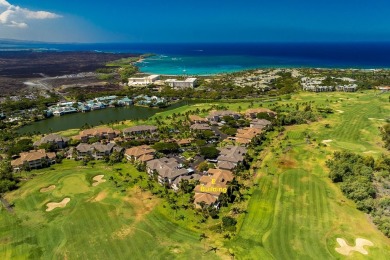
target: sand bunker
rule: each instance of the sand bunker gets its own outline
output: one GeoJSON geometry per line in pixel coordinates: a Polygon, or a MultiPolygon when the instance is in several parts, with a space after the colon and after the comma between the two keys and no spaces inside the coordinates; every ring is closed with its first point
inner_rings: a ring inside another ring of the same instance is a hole
{"type": "Polygon", "coordinates": [[[69,203],[70,199],[71,198],[64,198],[61,202],[57,203],[53,202],[51,202],[46,205],[47,207],[46,211],[48,212],[53,210],[54,209],[60,207],[58,208],[63,208],[69,203]]]}
{"type": "Polygon", "coordinates": [[[55,189],[57,187],[55,185],[51,185],[47,187],[45,187],[40,189],[40,192],[43,193],[51,191],[55,189]]]}
{"type": "Polygon", "coordinates": [[[344,111],[342,110],[335,110],[340,113],[344,113],[344,111]]]}
{"type": "Polygon", "coordinates": [[[350,255],[353,251],[360,252],[361,254],[368,255],[368,253],[364,248],[364,246],[374,246],[374,244],[370,241],[365,239],[359,238],[356,239],[356,246],[353,247],[348,245],[345,240],[341,238],[337,238],[337,241],[340,246],[339,248],[335,248],[336,251],[341,254],[346,256],[350,255]]]}
{"type": "Polygon", "coordinates": [[[323,140],[322,143],[324,143],[324,144],[332,142],[334,140],[329,139],[327,140],[323,140]]]}
{"type": "Polygon", "coordinates": [[[94,177],[93,178],[94,182],[95,181],[92,185],[92,186],[96,186],[102,183],[106,182],[107,181],[103,179],[104,175],[98,175],[94,177]]]}

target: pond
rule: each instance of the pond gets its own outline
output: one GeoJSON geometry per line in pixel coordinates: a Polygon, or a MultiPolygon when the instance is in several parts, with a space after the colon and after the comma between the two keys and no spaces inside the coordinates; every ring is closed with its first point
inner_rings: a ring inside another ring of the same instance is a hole
{"type": "Polygon", "coordinates": [[[126,107],[108,108],[100,110],[97,110],[85,113],[78,113],[70,114],[59,117],[54,117],[27,125],[17,130],[17,132],[21,134],[34,133],[42,133],[42,134],[80,128],[87,123],[88,124],[94,126],[105,124],[118,121],[141,119],[147,119],[157,113],[160,112],[180,107],[186,104],[186,101],[182,101],[162,109],[134,106],[126,107]]]}

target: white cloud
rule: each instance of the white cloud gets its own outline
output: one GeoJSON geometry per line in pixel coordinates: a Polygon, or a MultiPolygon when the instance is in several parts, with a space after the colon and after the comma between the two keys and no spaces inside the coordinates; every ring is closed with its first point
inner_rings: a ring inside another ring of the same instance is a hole
{"type": "Polygon", "coordinates": [[[61,16],[57,14],[45,11],[34,11],[14,5],[10,4],[7,0],[0,0],[0,24],[11,27],[19,28],[23,29],[28,27],[27,20],[38,20],[51,19],[60,18],[61,16]]]}

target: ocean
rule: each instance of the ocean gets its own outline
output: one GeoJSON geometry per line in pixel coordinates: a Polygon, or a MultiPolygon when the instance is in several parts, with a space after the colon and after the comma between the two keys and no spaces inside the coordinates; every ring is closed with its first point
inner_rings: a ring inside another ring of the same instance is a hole
{"type": "Polygon", "coordinates": [[[21,50],[48,51],[89,51],[123,53],[136,53],[140,54],[151,53],[156,54],[137,64],[142,72],[157,74],[180,75],[211,75],[220,73],[233,72],[249,69],[260,68],[340,68],[369,69],[390,68],[390,42],[330,43],[174,43],[170,44],[144,43],[71,44],[27,43],[0,43],[0,51],[21,50]]]}

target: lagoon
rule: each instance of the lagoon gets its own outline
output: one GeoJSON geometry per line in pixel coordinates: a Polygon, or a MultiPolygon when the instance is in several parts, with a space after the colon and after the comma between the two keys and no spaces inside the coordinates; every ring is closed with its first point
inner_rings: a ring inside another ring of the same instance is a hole
{"type": "Polygon", "coordinates": [[[156,113],[180,107],[187,103],[183,101],[174,104],[166,108],[162,109],[134,106],[126,107],[108,108],[100,110],[97,110],[86,113],[78,113],[70,114],[59,117],[55,117],[33,123],[20,128],[17,132],[21,134],[34,133],[39,133],[46,134],[46,133],[62,131],[70,129],[76,129],[80,128],[87,123],[92,126],[100,125],[118,121],[141,119],[146,119],[152,116],[156,113]]]}

